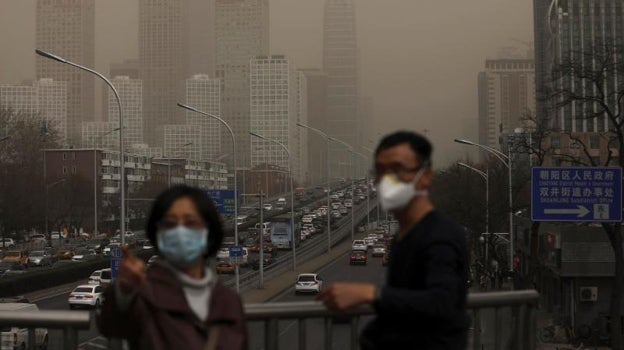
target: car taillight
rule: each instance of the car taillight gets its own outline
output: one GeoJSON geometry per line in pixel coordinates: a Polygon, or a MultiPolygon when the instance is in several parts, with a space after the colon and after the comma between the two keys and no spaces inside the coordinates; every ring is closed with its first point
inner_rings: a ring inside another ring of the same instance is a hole
{"type": "Polygon", "coordinates": [[[90,299],[94,297],[91,295],[85,295],[84,297],[88,299],[90,299]]]}
{"type": "Polygon", "coordinates": [[[74,294],[70,294],[69,297],[72,298],[76,296],[74,294]]]}

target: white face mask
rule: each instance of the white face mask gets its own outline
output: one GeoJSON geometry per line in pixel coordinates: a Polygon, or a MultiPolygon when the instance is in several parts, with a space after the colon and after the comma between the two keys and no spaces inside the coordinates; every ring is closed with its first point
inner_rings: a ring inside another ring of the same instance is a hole
{"type": "Polygon", "coordinates": [[[424,174],[425,168],[419,170],[414,179],[407,183],[401,181],[393,174],[384,175],[377,187],[377,191],[380,199],[380,203],[383,210],[390,211],[399,210],[405,208],[415,196],[426,196],[429,192],[426,190],[416,190],[415,185],[424,174]]]}

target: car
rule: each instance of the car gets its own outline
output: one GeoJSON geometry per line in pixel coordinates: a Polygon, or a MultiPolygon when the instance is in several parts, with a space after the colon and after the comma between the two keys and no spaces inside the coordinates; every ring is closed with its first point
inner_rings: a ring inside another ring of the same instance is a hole
{"type": "Polygon", "coordinates": [[[338,210],[342,217],[343,216],[344,216],[348,214],[348,209],[345,207],[343,206],[338,209],[338,210]]]}
{"type": "Polygon", "coordinates": [[[120,243],[115,241],[112,239],[111,238],[110,244],[103,249],[102,252],[103,254],[107,256],[110,255],[110,251],[115,247],[120,247],[121,245],[120,243]]]}
{"type": "Polygon", "coordinates": [[[157,255],[153,255],[148,259],[147,263],[147,267],[149,267],[151,266],[158,260],[159,256],[157,255]]]}
{"type": "Polygon", "coordinates": [[[364,240],[367,246],[367,248],[372,248],[375,244],[377,240],[376,238],[368,237],[367,236],[364,240]]]}
{"type": "Polygon", "coordinates": [[[4,256],[2,260],[4,262],[16,262],[25,265],[29,264],[29,260],[27,252],[23,250],[12,250],[4,253],[4,256]]]}
{"type": "Polygon", "coordinates": [[[375,257],[381,257],[385,255],[386,253],[386,246],[378,243],[373,246],[372,256],[375,257]]]}
{"type": "Polygon", "coordinates": [[[273,205],[269,203],[263,205],[263,210],[268,211],[272,211],[273,209],[273,205]]]}
{"type": "Polygon", "coordinates": [[[71,260],[75,262],[79,262],[84,261],[91,259],[92,259],[97,256],[95,250],[91,249],[82,249],[78,251],[73,255],[71,260]]]}
{"type": "Polygon", "coordinates": [[[57,250],[57,251],[54,256],[53,256],[56,261],[63,260],[71,260],[74,254],[74,253],[71,248],[64,248],[57,250]]]}
{"type": "Polygon", "coordinates": [[[112,277],[112,273],[110,268],[106,268],[101,270],[100,281],[100,285],[103,289],[104,288],[108,287],[111,283],[113,279],[112,277]]]}
{"type": "Polygon", "coordinates": [[[222,247],[217,251],[216,258],[218,260],[230,259],[229,258],[229,248],[227,247],[222,247]]]}
{"type": "Polygon", "coordinates": [[[17,274],[25,272],[25,265],[24,265],[19,262],[6,262],[2,261],[4,262],[0,262],[0,276],[8,275],[13,274],[17,274]]]}
{"type": "Polygon", "coordinates": [[[221,260],[216,262],[215,269],[217,274],[231,274],[235,273],[235,267],[232,263],[227,260],[221,260]]]}
{"type": "Polygon", "coordinates": [[[353,205],[353,203],[351,199],[346,199],[344,202],[345,207],[347,208],[351,208],[353,205]]]}
{"type": "Polygon", "coordinates": [[[298,275],[295,285],[295,294],[304,293],[319,293],[322,288],[323,282],[322,278],[318,274],[312,273],[303,273],[298,275]]]}
{"type": "Polygon", "coordinates": [[[29,237],[29,243],[38,245],[39,244],[46,244],[47,242],[46,236],[42,234],[34,234],[29,237]]]}
{"type": "Polygon", "coordinates": [[[10,249],[14,249],[15,247],[15,241],[11,238],[6,238],[3,240],[0,239],[0,249],[6,248],[10,249]]]}
{"type": "Polygon", "coordinates": [[[86,284],[88,285],[79,285],[70,293],[68,298],[69,308],[72,309],[79,307],[88,307],[99,308],[103,299],[102,292],[103,294],[103,288],[99,285],[86,284]]]}
{"type": "Polygon", "coordinates": [[[366,252],[360,250],[356,250],[352,252],[350,256],[350,265],[355,265],[357,264],[362,265],[366,265],[367,263],[367,256],[366,252]]]}
{"type": "Polygon", "coordinates": [[[367,251],[367,246],[365,241],[363,240],[354,240],[352,243],[352,251],[367,251]]]}
{"type": "Polygon", "coordinates": [[[302,228],[300,235],[300,239],[301,241],[305,241],[308,237],[309,234],[307,230],[303,229],[302,228]]]}
{"type": "Polygon", "coordinates": [[[313,220],[311,216],[310,215],[306,215],[302,217],[301,222],[305,224],[308,223],[312,223],[313,220]]]}
{"type": "Polygon", "coordinates": [[[342,214],[337,210],[333,210],[331,213],[331,217],[335,219],[339,219],[342,218],[342,214]]]}
{"type": "Polygon", "coordinates": [[[93,249],[98,253],[102,253],[103,250],[110,242],[108,238],[103,238],[101,239],[97,238],[91,240],[87,242],[87,246],[91,247],[91,249],[93,249]]]}
{"type": "MultiPolygon", "coordinates": [[[[25,349],[29,348],[29,330],[26,328],[11,326],[3,326],[1,330],[1,349],[25,349]]],[[[39,310],[38,306],[35,304],[19,302],[13,302],[9,303],[0,303],[0,313],[13,312],[23,312],[33,314],[37,314],[39,310]]],[[[35,345],[31,348],[48,349],[48,330],[45,328],[34,328],[34,335],[35,345]]]]}
{"type": "Polygon", "coordinates": [[[339,199],[338,195],[334,194],[331,194],[330,196],[330,200],[337,200],[339,199]]]}
{"type": "Polygon", "coordinates": [[[87,283],[91,285],[91,284],[95,285],[99,285],[100,283],[100,279],[102,270],[95,270],[90,276],[87,283]]]}
{"type": "Polygon", "coordinates": [[[53,264],[53,260],[51,255],[46,253],[44,250],[37,250],[35,251],[31,251],[29,255],[29,266],[35,266],[39,267],[46,266],[50,266],[53,264]]]}

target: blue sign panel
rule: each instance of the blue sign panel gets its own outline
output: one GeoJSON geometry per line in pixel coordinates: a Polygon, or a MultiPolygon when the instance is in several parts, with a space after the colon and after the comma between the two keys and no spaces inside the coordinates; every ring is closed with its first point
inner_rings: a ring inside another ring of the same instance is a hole
{"type": "Polygon", "coordinates": [[[533,221],[569,221],[592,222],[617,222],[622,220],[622,168],[618,167],[532,167],[531,217],[533,221]]]}
{"type": "Polygon", "coordinates": [[[223,214],[234,214],[235,210],[234,211],[235,203],[235,195],[233,190],[206,190],[206,192],[211,198],[214,202],[217,208],[218,213],[223,214]]]}
{"type": "Polygon", "coordinates": [[[241,257],[244,255],[243,251],[242,246],[232,246],[230,247],[229,248],[229,257],[241,257]]]}
{"type": "Polygon", "coordinates": [[[119,269],[122,259],[122,251],[120,246],[112,246],[110,252],[110,259],[111,277],[112,279],[116,279],[118,277],[119,269]]]}

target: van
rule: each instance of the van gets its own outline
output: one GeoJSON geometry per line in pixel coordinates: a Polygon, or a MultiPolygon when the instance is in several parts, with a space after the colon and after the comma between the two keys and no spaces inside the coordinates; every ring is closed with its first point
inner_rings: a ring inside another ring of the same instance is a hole
{"type": "Polygon", "coordinates": [[[265,236],[269,234],[269,222],[266,222],[262,224],[256,222],[255,229],[259,231],[261,228],[262,226],[262,231],[265,236]]]}
{"type": "Polygon", "coordinates": [[[107,287],[111,284],[112,280],[112,273],[110,268],[105,268],[107,269],[102,269],[100,275],[100,279],[99,283],[102,288],[106,288],[107,287]]]}
{"type": "MultiPolygon", "coordinates": [[[[3,349],[24,349],[29,348],[28,329],[24,328],[6,326],[0,328],[0,347],[3,349]]],[[[0,313],[7,312],[38,312],[39,310],[36,304],[24,303],[0,303],[0,313]]],[[[35,346],[42,349],[46,349],[48,345],[48,330],[44,328],[35,328],[35,346]]]]}

